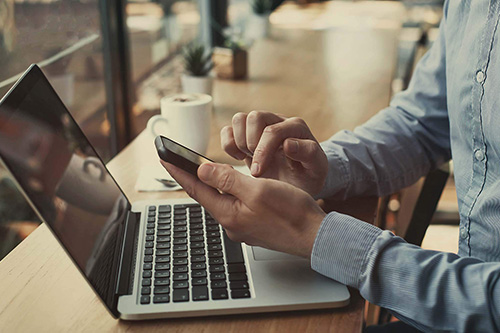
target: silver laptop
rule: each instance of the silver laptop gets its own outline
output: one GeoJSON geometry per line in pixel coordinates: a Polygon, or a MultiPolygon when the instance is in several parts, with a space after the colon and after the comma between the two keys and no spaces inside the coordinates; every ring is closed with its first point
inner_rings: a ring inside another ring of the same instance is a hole
{"type": "Polygon", "coordinates": [[[346,287],[312,271],[308,260],[231,241],[217,222],[206,210],[193,200],[181,199],[130,203],[38,67],[33,64],[0,102],[0,156],[34,209],[51,230],[92,288],[114,317],[129,320],[175,317],[184,317],[338,307],[348,304],[350,295],[346,287]]]}

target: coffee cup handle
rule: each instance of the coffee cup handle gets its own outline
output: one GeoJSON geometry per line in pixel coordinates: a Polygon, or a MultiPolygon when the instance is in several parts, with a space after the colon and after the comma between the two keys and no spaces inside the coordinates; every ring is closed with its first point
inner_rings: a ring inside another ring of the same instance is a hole
{"type": "Polygon", "coordinates": [[[102,183],[104,181],[106,176],[105,171],[102,165],[100,160],[94,157],[90,156],[86,158],[83,163],[83,167],[82,167],[84,172],[88,173],[88,167],[90,164],[94,166],[99,169],[101,173],[100,174],[99,179],[102,183]]]}
{"type": "Polygon", "coordinates": [[[168,120],[160,115],[156,115],[152,117],[151,117],[148,122],[147,125],[148,128],[152,134],[155,137],[159,135],[155,130],[155,127],[156,123],[162,121],[167,123],[168,125],[168,120]]]}

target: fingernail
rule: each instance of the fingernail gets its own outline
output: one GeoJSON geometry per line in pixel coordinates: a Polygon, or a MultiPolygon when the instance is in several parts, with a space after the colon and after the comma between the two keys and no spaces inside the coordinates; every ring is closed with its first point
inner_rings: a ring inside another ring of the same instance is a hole
{"type": "Polygon", "coordinates": [[[290,153],[294,153],[293,154],[298,152],[299,146],[298,141],[296,140],[289,139],[289,149],[290,153]]]}
{"type": "Polygon", "coordinates": [[[202,180],[209,180],[211,177],[214,171],[214,166],[210,164],[206,163],[208,164],[202,164],[199,168],[198,173],[198,177],[202,180]]]}
{"type": "Polygon", "coordinates": [[[257,175],[259,172],[259,164],[255,162],[253,163],[252,163],[251,167],[251,171],[252,175],[257,175]]]}

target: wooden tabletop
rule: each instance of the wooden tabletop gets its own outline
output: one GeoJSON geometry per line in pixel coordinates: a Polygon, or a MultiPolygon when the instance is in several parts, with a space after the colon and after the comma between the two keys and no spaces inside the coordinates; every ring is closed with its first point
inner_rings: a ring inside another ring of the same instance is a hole
{"type": "MultiPolygon", "coordinates": [[[[332,11],[327,5],[308,6],[303,9],[288,4],[272,17],[273,27],[271,38],[257,41],[250,51],[249,79],[245,81],[215,81],[212,137],[207,154],[216,161],[235,163],[220,150],[219,131],[224,125],[229,124],[233,113],[255,109],[264,109],[290,116],[302,116],[320,141],[343,128],[353,129],[387,104],[390,92],[390,81],[395,61],[399,18],[394,16],[394,8],[384,4],[387,16],[376,14],[386,20],[393,20],[393,25],[358,28],[308,29],[304,23],[332,11]],[[294,13],[302,26],[296,27],[281,24],[289,13],[294,13]]],[[[342,309],[305,311],[132,322],[113,320],[46,227],[42,225],[0,262],[0,332],[49,331],[134,331],[138,330],[188,332],[194,331],[215,332],[242,332],[323,331],[356,332],[361,330],[364,302],[355,290],[351,290],[352,297],[350,305],[342,309]]],[[[108,164],[109,169],[131,201],[146,199],[186,196],[184,192],[170,192],[140,193],[133,190],[141,167],[158,164],[151,135],[143,132],[108,164]]],[[[356,203],[345,210],[369,222],[374,218],[372,206],[356,203]],[[351,209],[361,206],[365,209],[351,209]]],[[[353,12],[343,4],[335,13],[342,9],[353,12]]]]}

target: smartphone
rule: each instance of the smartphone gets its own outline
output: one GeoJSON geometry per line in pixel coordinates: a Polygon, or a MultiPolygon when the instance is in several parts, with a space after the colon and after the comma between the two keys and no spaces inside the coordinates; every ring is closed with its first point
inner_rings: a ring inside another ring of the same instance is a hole
{"type": "Polygon", "coordinates": [[[155,139],[155,144],[159,157],[164,161],[172,164],[188,172],[197,177],[197,172],[198,168],[202,163],[209,162],[215,162],[210,159],[164,136],[157,136],[155,139]]]}

